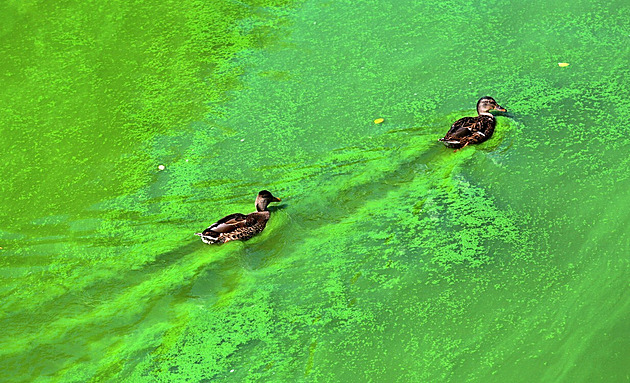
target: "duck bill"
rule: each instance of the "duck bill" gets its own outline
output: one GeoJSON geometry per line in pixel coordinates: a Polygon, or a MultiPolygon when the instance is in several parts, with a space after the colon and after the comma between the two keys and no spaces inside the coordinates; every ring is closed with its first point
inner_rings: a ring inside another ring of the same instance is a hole
{"type": "Polygon", "coordinates": [[[273,202],[281,202],[281,199],[276,197],[274,197],[273,202]]]}
{"type": "Polygon", "coordinates": [[[501,112],[505,112],[508,111],[504,108],[498,105],[497,106],[494,110],[496,110],[501,112]]]}

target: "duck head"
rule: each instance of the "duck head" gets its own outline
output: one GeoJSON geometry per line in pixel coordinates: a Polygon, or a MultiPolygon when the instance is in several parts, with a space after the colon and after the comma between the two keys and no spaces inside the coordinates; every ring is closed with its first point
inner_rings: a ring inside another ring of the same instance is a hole
{"type": "Polygon", "coordinates": [[[480,99],[477,104],[477,110],[479,115],[484,114],[488,115],[490,110],[495,110],[503,112],[506,112],[506,109],[500,106],[492,97],[487,96],[480,99]]]}
{"type": "Polygon", "coordinates": [[[278,198],[273,196],[270,191],[264,190],[263,190],[259,192],[255,202],[255,204],[257,211],[263,211],[267,210],[267,207],[269,203],[274,202],[279,202],[282,200],[278,198]]]}

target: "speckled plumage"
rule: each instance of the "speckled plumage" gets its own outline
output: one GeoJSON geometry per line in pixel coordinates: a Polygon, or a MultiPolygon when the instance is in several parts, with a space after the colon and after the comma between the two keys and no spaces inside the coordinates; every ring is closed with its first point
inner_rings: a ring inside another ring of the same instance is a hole
{"type": "Polygon", "coordinates": [[[496,125],[496,118],[488,111],[492,110],[507,111],[495,102],[497,101],[490,97],[482,97],[477,104],[478,117],[465,117],[458,120],[453,124],[445,136],[438,140],[444,143],[447,147],[455,149],[462,148],[470,144],[479,144],[491,138],[494,132],[496,125]]]}
{"type": "Polygon", "coordinates": [[[225,217],[210,226],[201,233],[195,233],[201,237],[204,243],[210,244],[223,243],[235,240],[247,240],[264,230],[266,224],[270,217],[270,213],[267,209],[267,205],[271,202],[278,202],[281,200],[273,196],[270,192],[263,190],[258,195],[256,199],[256,207],[257,211],[246,215],[239,213],[232,214],[225,217]]]}

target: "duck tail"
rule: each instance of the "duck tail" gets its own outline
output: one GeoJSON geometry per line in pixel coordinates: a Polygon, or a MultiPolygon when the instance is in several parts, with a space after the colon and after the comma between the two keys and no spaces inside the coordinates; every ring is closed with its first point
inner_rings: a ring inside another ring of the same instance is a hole
{"type": "Polygon", "coordinates": [[[462,147],[464,145],[461,141],[457,140],[449,140],[445,138],[442,138],[438,140],[443,143],[446,147],[457,149],[462,147]]]}
{"type": "Polygon", "coordinates": [[[216,237],[209,235],[206,233],[193,233],[196,235],[200,237],[201,237],[202,242],[209,244],[223,243],[220,236],[216,236],[216,237]]]}

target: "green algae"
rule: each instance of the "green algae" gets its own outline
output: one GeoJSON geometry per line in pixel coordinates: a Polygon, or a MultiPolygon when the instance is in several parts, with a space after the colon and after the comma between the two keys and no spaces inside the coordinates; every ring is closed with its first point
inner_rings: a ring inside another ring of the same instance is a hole
{"type": "Polygon", "coordinates": [[[629,10],[622,2],[561,4],[466,4],[401,2],[393,4],[374,1],[354,2],[244,2],[84,5],[7,4],[1,33],[7,62],[0,65],[8,86],[1,96],[3,137],[10,137],[2,187],[2,315],[2,379],[10,381],[473,381],[623,381],[627,375],[627,211],[629,207],[626,144],[622,124],[630,118],[627,78],[629,10]],[[208,248],[191,235],[224,214],[253,211],[253,198],[259,189],[268,189],[283,199],[264,233],[247,242],[208,248]],[[478,96],[493,95],[511,114],[500,118],[493,140],[455,153],[435,142],[455,119],[471,113],[478,96]],[[51,23],[42,28],[36,16],[49,13],[51,23]]]}

